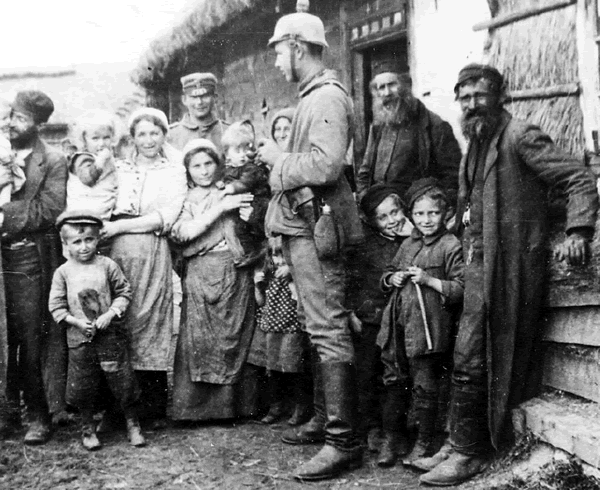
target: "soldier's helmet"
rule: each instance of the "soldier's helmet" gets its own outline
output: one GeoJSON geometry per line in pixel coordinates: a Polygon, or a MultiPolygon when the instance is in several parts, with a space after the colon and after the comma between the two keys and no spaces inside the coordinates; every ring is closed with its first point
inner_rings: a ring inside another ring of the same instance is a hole
{"type": "Polygon", "coordinates": [[[281,41],[288,40],[300,41],[321,46],[325,48],[329,47],[325,37],[325,30],[324,25],[320,18],[308,13],[300,12],[286,15],[280,18],[275,27],[273,36],[268,40],[268,46],[271,46],[281,41]]]}

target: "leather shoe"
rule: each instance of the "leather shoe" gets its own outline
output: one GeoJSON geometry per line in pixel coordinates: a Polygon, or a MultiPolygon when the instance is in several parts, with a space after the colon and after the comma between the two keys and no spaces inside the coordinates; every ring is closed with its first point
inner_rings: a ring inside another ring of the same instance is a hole
{"type": "Polygon", "coordinates": [[[50,439],[51,432],[50,423],[39,420],[35,420],[31,422],[24,438],[24,443],[28,445],[38,445],[46,443],[50,439]]]}
{"type": "Polygon", "coordinates": [[[294,474],[294,478],[303,481],[314,481],[332,478],[344,471],[351,470],[360,467],[362,463],[362,450],[358,449],[346,452],[342,451],[326,443],[319,452],[309,461],[300,466],[294,474]]]}
{"type": "Polygon", "coordinates": [[[487,468],[488,463],[486,458],[479,456],[472,456],[453,451],[449,457],[429,472],[421,476],[419,480],[420,483],[433,486],[451,486],[459,484],[470,479],[487,468]]]}
{"type": "Polygon", "coordinates": [[[306,423],[300,426],[284,431],[281,438],[282,442],[293,445],[297,445],[321,443],[325,441],[325,436],[324,425],[315,416],[306,423]]]}
{"type": "Polygon", "coordinates": [[[384,432],[384,437],[381,446],[377,463],[379,467],[389,467],[394,466],[398,457],[406,455],[408,451],[408,439],[401,433],[384,432]]]}
{"type": "Polygon", "coordinates": [[[425,472],[429,472],[444,461],[447,460],[453,451],[453,449],[449,441],[446,441],[440,450],[432,456],[428,457],[424,457],[417,459],[413,460],[410,464],[412,467],[420,470],[425,472]]]}

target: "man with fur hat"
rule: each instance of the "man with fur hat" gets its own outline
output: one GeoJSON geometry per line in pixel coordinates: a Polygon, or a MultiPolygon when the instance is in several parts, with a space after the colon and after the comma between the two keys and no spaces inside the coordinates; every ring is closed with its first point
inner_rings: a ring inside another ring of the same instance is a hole
{"type": "Polygon", "coordinates": [[[216,117],[215,109],[217,78],[211,73],[192,73],[181,78],[182,90],[182,102],[187,111],[183,118],[170,126],[168,140],[176,148],[181,151],[188,142],[194,139],[201,138],[211,140],[221,152],[221,137],[228,124],[216,117]]]}
{"type": "Polygon", "coordinates": [[[426,177],[434,177],[440,180],[448,193],[451,206],[454,207],[458,182],[458,169],[461,157],[461,151],[450,125],[430,110],[412,94],[412,81],[410,75],[404,72],[401,66],[392,59],[375,64],[370,85],[373,101],[372,107],[374,120],[370,129],[366,151],[361,165],[357,173],[357,190],[359,201],[373,184],[385,183],[396,187],[400,195],[404,195],[406,191],[415,180],[426,177]]]}
{"type": "Polygon", "coordinates": [[[450,410],[450,441],[435,456],[412,464],[430,472],[421,477],[421,483],[438,486],[451,486],[466,480],[484,469],[491,450],[511,441],[510,410],[533,393],[536,370],[539,366],[539,330],[545,272],[547,260],[546,243],[548,212],[547,198],[550,187],[561,189],[567,198],[566,215],[566,237],[555,253],[557,258],[576,265],[585,263],[588,257],[588,243],[594,232],[598,200],[594,177],[582,162],[557,148],[550,138],[536,126],[514,118],[503,108],[504,78],[495,68],[487,65],[470,64],[460,71],[455,92],[462,111],[461,126],[469,145],[460,167],[457,221],[462,229],[465,266],[464,306],[455,347],[452,379],[453,389],[450,410]]]}
{"type": "MultiPolygon", "coordinates": [[[[14,102],[10,122],[10,139],[26,177],[24,186],[12,195],[11,202],[4,204],[0,212],[1,246],[5,285],[8,348],[8,360],[6,368],[6,384],[0,384],[5,396],[0,414],[0,437],[7,435],[20,426],[20,395],[22,391],[31,422],[24,440],[25,444],[43,444],[50,436],[50,419],[42,372],[43,363],[47,385],[48,398],[64,400],[66,357],[64,335],[54,338],[46,306],[52,274],[60,259],[61,250],[54,223],[65,206],[67,164],[64,156],[46,146],[38,135],[38,127],[47,121],[54,109],[51,99],[44,93],[32,90],[19,92],[14,102]]],[[[0,167],[0,187],[12,184],[12,175],[4,167],[0,167]]]]}
{"type": "Polygon", "coordinates": [[[294,13],[280,18],[269,42],[276,52],[275,66],[281,70],[288,82],[298,84],[300,101],[293,119],[290,135],[285,152],[271,139],[260,141],[257,155],[271,170],[269,183],[273,194],[264,222],[269,235],[281,235],[283,252],[298,290],[302,317],[313,348],[318,356],[315,373],[315,417],[299,428],[285,432],[282,439],[291,444],[326,442],[320,451],[294,473],[297,478],[303,480],[326,479],[360,465],[362,461],[361,445],[356,432],[356,417],[357,401],[355,356],[350,328],[350,313],[345,307],[345,277],[344,244],[355,244],[362,239],[362,230],[350,187],[344,175],[345,157],[353,135],[353,116],[351,99],[333,71],[326,68],[323,62],[323,50],[328,47],[322,21],[316,16],[306,13],[294,13]]]}

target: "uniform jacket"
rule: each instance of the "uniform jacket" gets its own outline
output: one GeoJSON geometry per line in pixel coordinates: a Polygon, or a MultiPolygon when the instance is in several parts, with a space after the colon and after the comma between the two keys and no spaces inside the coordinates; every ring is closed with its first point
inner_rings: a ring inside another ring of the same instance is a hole
{"type": "Polygon", "coordinates": [[[405,237],[399,237],[393,240],[385,237],[370,225],[363,223],[365,238],[364,242],[350,251],[350,255],[347,262],[348,266],[348,285],[346,289],[348,297],[348,307],[354,310],[359,319],[365,323],[379,326],[382,314],[389,298],[389,292],[383,292],[380,287],[381,275],[386,271],[396,254],[405,237]]]}
{"type": "MultiPolygon", "coordinates": [[[[37,138],[34,142],[32,151],[25,159],[26,183],[18,192],[12,195],[12,200],[3,206],[4,218],[1,229],[3,242],[17,241],[26,238],[35,241],[41,259],[45,298],[49,293],[53,272],[63,260],[62,250],[55,224],[57,217],[65,209],[66,199],[67,162],[65,155],[48,147],[41,139],[37,138]]],[[[43,320],[44,331],[42,367],[50,411],[64,408],[64,397],[66,385],[67,351],[64,330],[54,325],[49,312],[43,320]]],[[[3,323],[0,327],[0,394],[4,393],[6,370],[5,358],[6,344],[6,327],[3,323]]]]}
{"type": "Polygon", "coordinates": [[[199,138],[204,138],[209,140],[222,152],[221,138],[223,133],[228,125],[227,123],[219,119],[215,119],[207,125],[201,126],[190,118],[189,113],[186,113],[180,121],[170,125],[169,131],[167,139],[169,143],[173,145],[177,150],[182,151],[185,145],[191,140],[199,138]]]}
{"type": "MultiPolygon", "coordinates": [[[[399,149],[396,145],[388,164],[387,183],[398,187],[401,197],[415,180],[426,177],[433,177],[438,178],[448,191],[450,202],[454,205],[458,183],[458,171],[461,158],[461,150],[450,125],[436,114],[426,108],[422,102],[416,99],[417,109],[417,116],[414,124],[418,124],[418,161],[414,162],[415,168],[409,172],[399,173],[399,169],[395,169],[394,162],[398,157],[399,149]]],[[[362,164],[359,168],[357,174],[357,192],[360,200],[369,188],[374,184],[373,173],[377,159],[377,151],[382,134],[382,125],[372,125],[370,129],[367,146],[362,164]]]]}
{"type": "MultiPolygon", "coordinates": [[[[515,119],[505,110],[500,124],[491,139],[484,167],[483,209],[484,294],[488,316],[487,330],[488,350],[489,423],[493,443],[496,447],[506,424],[508,411],[524,399],[526,382],[533,368],[533,348],[537,345],[546,265],[547,201],[548,188],[558,186],[563,189],[568,200],[566,230],[583,227],[592,230],[595,226],[598,198],[595,182],[592,174],[581,162],[557,148],[549,137],[536,126],[515,119]]],[[[459,196],[457,217],[463,216],[468,192],[466,177],[466,156],[461,163],[459,178],[459,196]]]]}
{"type": "Polygon", "coordinates": [[[300,102],[296,110],[292,123],[287,150],[272,168],[269,182],[273,195],[268,209],[265,223],[268,233],[295,236],[311,236],[312,232],[308,223],[290,209],[287,193],[308,186],[329,205],[341,226],[347,243],[356,243],[362,240],[362,229],[353,195],[344,173],[345,159],[354,131],[352,101],[332,70],[324,70],[300,84],[300,102]]]}
{"type": "Polygon", "coordinates": [[[387,271],[381,277],[381,284],[384,291],[394,290],[382,316],[380,332],[378,338],[378,345],[384,349],[395,350],[404,347],[407,358],[434,353],[447,353],[451,347],[453,316],[452,306],[461,302],[464,290],[464,267],[461,244],[455,236],[445,229],[433,236],[425,237],[415,228],[412,235],[403,242],[387,271]],[[415,286],[410,278],[401,289],[386,286],[388,278],[395,272],[407,270],[410,266],[419,267],[431,276],[441,280],[443,293],[426,286],[421,286],[426,312],[426,317],[433,345],[432,350],[428,350],[421,310],[415,286]],[[394,339],[404,337],[404,346],[393,346],[394,339]],[[401,328],[404,334],[399,337],[392,334],[396,328],[401,328]]]}

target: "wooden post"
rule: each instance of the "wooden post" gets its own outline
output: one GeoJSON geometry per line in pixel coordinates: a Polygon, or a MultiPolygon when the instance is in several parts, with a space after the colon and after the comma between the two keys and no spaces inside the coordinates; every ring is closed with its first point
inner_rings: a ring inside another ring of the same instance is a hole
{"type": "Polygon", "coordinates": [[[600,130],[600,77],[599,56],[597,40],[598,33],[597,28],[597,0],[578,0],[577,4],[576,27],[578,58],[578,69],[581,89],[580,104],[583,115],[583,125],[585,136],[586,150],[594,151],[594,142],[591,131],[600,130]]]}

